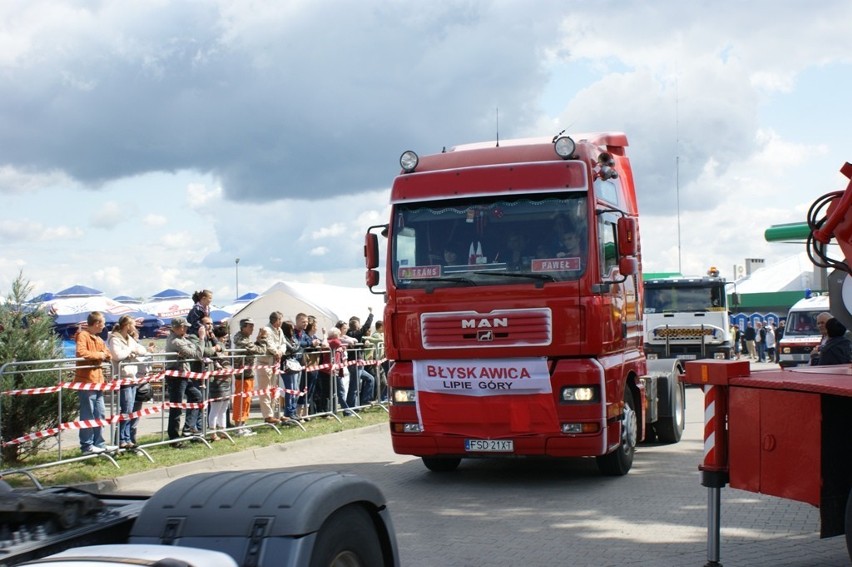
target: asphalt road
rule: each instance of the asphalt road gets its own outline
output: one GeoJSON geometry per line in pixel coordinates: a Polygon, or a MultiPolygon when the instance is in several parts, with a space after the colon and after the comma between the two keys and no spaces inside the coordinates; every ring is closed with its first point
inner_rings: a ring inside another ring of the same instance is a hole
{"type": "MultiPolygon", "coordinates": [[[[327,469],[356,473],[377,482],[388,499],[404,567],[460,567],[537,565],[642,566],[701,566],[707,562],[707,489],[701,486],[697,468],[702,456],[703,395],[699,389],[687,388],[687,429],[681,442],[674,445],[642,445],[629,474],[621,478],[601,477],[592,459],[581,459],[564,462],[520,460],[466,460],[454,474],[429,473],[418,459],[393,454],[386,426],[377,426],[193,463],[104,482],[103,489],[127,492],[152,492],[175,477],[201,471],[262,468],[327,469]]],[[[726,566],[838,566],[851,564],[843,536],[819,540],[819,510],[806,504],[725,488],[722,492],[722,524],[721,563],[726,566]]]]}

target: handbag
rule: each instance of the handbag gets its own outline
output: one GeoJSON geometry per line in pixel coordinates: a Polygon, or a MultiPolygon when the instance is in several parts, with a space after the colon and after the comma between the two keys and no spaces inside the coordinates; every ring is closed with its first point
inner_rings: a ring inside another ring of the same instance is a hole
{"type": "Polygon", "coordinates": [[[140,384],[137,388],[135,396],[135,401],[143,402],[150,401],[153,397],[153,392],[150,383],[147,382],[140,384]]]}
{"type": "Polygon", "coordinates": [[[294,358],[286,358],[285,361],[285,367],[288,372],[300,372],[303,370],[303,366],[294,358]]]}

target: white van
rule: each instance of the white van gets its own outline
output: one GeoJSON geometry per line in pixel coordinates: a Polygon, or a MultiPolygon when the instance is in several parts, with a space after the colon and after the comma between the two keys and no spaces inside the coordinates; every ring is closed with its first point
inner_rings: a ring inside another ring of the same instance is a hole
{"type": "Polygon", "coordinates": [[[791,307],[786,320],[785,333],[779,345],[779,364],[783,367],[788,367],[809,364],[811,350],[820,343],[822,336],[816,324],[816,318],[820,313],[829,311],[829,295],[820,295],[800,300],[791,307]]]}

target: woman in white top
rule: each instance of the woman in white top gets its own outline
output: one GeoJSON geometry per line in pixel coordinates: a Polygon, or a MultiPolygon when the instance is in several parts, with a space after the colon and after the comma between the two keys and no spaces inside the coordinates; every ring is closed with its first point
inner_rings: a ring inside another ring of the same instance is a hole
{"type": "MultiPolygon", "coordinates": [[[[137,373],[141,368],[133,362],[148,353],[147,349],[136,341],[135,319],[128,315],[123,315],[113,329],[109,336],[107,345],[111,354],[113,379],[120,379],[136,378],[137,373]]],[[[136,385],[121,386],[119,401],[121,414],[125,415],[130,414],[133,410],[137,389],[136,385]]],[[[124,419],[119,422],[119,447],[127,449],[135,446],[131,430],[138,417],[133,419],[124,419]]]]}

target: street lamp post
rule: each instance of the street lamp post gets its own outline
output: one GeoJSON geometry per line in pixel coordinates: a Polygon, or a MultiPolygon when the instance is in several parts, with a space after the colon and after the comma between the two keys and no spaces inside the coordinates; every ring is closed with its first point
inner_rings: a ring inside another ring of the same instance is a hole
{"type": "Polygon", "coordinates": [[[235,299],[239,299],[239,272],[238,267],[240,260],[241,259],[237,258],[235,260],[235,280],[236,278],[235,285],[235,292],[236,294],[235,299]]]}

